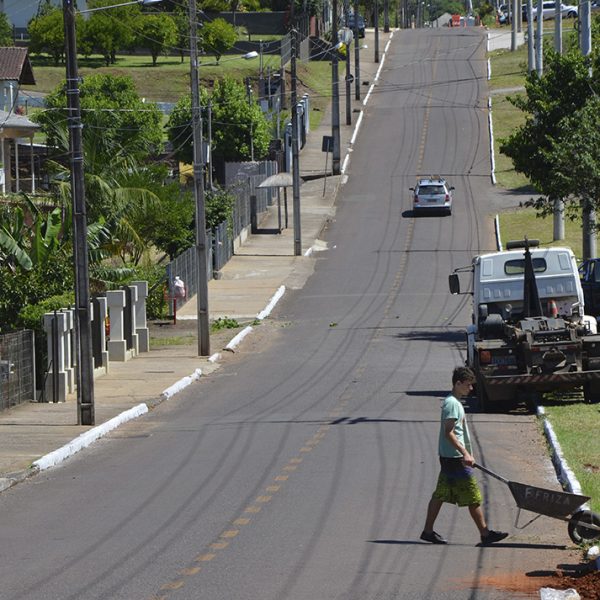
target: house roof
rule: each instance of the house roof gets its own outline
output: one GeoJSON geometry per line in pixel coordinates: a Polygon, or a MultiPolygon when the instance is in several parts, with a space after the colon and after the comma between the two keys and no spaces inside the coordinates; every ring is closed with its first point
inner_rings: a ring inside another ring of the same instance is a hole
{"type": "Polygon", "coordinates": [[[0,80],[15,80],[24,85],[35,85],[35,81],[31,64],[29,60],[27,48],[15,47],[0,47],[0,80]]]}

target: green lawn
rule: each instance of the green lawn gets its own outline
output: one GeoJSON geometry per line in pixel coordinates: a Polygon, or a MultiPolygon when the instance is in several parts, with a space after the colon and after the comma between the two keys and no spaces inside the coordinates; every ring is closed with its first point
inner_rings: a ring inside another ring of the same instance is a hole
{"type": "MultiPolygon", "coordinates": [[[[585,494],[592,497],[591,506],[596,513],[600,510],[600,405],[588,405],[577,401],[547,406],[547,415],[554,429],[568,464],[575,474],[585,494]]],[[[526,235],[531,239],[539,239],[542,245],[565,245],[571,247],[578,258],[582,256],[582,235],[581,222],[565,221],[565,240],[553,242],[553,222],[551,217],[543,219],[537,217],[533,209],[520,208],[499,214],[501,236],[504,246],[508,240],[522,239],[526,235]]],[[[517,92],[495,93],[492,102],[495,143],[496,173],[498,186],[507,189],[531,192],[531,197],[536,197],[535,191],[524,176],[514,172],[511,161],[499,153],[499,140],[509,135],[524,120],[524,115],[506,100],[507,95],[517,92]]],[[[515,52],[497,51],[490,54],[492,78],[490,82],[490,90],[506,90],[523,86],[525,77],[527,56],[525,46],[515,52]]]]}
{"type": "MultiPolygon", "coordinates": [[[[179,57],[159,57],[157,65],[153,68],[150,56],[128,55],[119,55],[116,64],[106,68],[100,56],[93,56],[87,59],[80,58],[78,62],[80,75],[84,77],[91,73],[106,73],[131,76],[140,95],[150,101],[176,102],[179,98],[190,93],[189,83],[190,79],[189,59],[185,58],[183,64],[179,57]]],[[[324,111],[331,101],[331,63],[326,61],[313,61],[305,63],[297,61],[298,99],[305,93],[309,93],[312,110],[310,117],[311,127],[317,126],[321,119],[324,111]]],[[[219,65],[214,65],[214,57],[201,57],[199,71],[202,86],[212,87],[215,80],[226,76],[238,80],[251,77],[256,85],[260,64],[259,58],[247,60],[240,56],[223,56],[219,65]]],[[[33,56],[32,61],[36,82],[36,86],[22,86],[23,90],[44,93],[49,93],[65,80],[65,65],[54,66],[51,60],[46,57],[33,56]]],[[[278,70],[280,65],[280,56],[263,53],[263,70],[278,70]]],[[[288,98],[290,91],[289,76],[290,66],[286,65],[288,98]]],[[[344,70],[340,65],[340,77],[343,78],[344,70]]]]}
{"type": "Polygon", "coordinates": [[[581,485],[585,495],[591,496],[592,499],[590,503],[594,512],[600,513],[600,435],[598,434],[600,422],[600,405],[565,404],[557,406],[546,406],[546,412],[556,434],[567,462],[581,485]]]}

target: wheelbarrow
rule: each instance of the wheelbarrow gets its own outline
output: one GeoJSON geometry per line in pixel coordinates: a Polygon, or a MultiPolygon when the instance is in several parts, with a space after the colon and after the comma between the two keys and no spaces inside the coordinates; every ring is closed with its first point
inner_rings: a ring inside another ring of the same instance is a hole
{"type": "MultiPolygon", "coordinates": [[[[542,488],[511,481],[478,464],[473,465],[489,475],[507,484],[519,509],[516,521],[517,523],[521,509],[529,511],[568,522],[568,535],[575,544],[588,544],[600,539],[600,515],[582,507],[591,498],[582,495],[542,488]]],[[[521,528],[525,527],[539,517],[535,517],[521,528]]]]}

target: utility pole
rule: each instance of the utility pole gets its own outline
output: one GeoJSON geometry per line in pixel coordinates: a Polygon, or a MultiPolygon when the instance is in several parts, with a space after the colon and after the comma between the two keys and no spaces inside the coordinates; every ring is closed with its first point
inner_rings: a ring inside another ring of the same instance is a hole
{"type": "Polygon", "coordinates": [[[385,33],[389,33],[390,29],[389,12],[389,0],[384,0],[384,31],[385,33]]]}
{"type": "Polygon", "coordinates": [[[539,77],[542,77],[543,73],[543,3],[538,1],[537,10],[537,16],[536,39],[536,70],[539,77]]]}
{"type": "MultiPolygon", "coordinates": [[[[595,258],[597,255],[595,226],[596,224],[596,216],[591,201],[587,198],[582,200],[583,242],[583,259],[595,258]]],[[[589,57],[592,51],[591,24],[591,5],[589,0],[587,0],[580,4],[579,22],[581,51],[584,56],[589,57]]],[[[591,65],[590,67],[590,77],[591,75],[591,65]]]]}
{"type": "Polygon", "coordinates": [[[295,27],[294,14],[294,0],[292,0],[291,17],[291,22],[292,26],[291,33],[291,98],[292,130],[292,175],[293,209],[294,249],[294,255],[299,257],[302,253],[301,236],[300,188],[299,165],[298,117],[297,102],[297,79],[296,66],[297,44],[297,32],[295,27]]]}
{"type": "Polygon", "coordinates": [[[378,0],[375,0],[374,6],[375,16],[374,21],[375,31],[374,44],[375,48],[374,53],[374,62],[379,64],[379,23],[378,25],[379,17],[379,7],[378,0]]]}
{"type": "Polygon", "coordinates": [[[532,0],[527,0],[527,20],[528,64],[528,72],[532,73],[531,72],[535,70],[535,49],[534,38],[533,15],[533,4],[532,0]]]}
{"type": "Polygon", "coordinates": [[[555,15],[554,22],[555,20],[554,35],[554,46],[555,50],[558,54],[562,54],[562,11],[561,13],[562,6],[562,2],[555,2],[555,15]]]}
{"type": "Polygon", "coordinates": [[[511,50],[512,52],[516,51],[518,46],[517,41],[517,34],[518,24],[517,13],[519,4],[518,0],[512,0],[511,7],[512,12],[511,25],[511,50]]]}
{"type": "Polygon", "coordinates": [[[86,204],[85,195],[81,115],[79,95],[79,81],[77,61],[77,53],[74,0],[63,0],[63,14],[66,44],[66,89],[70,146],[71,187],[73,220],[73,259],[75,282],[75,297],[76,311],[75,326],[76,336],[78,425],[95,425],[93,364],[90,302],[86,204]]]}
{"type": "Polygon", "coordinates": [[[189,0],[190,38],[191,109],[192,119],[193,149],[193,169],[196,231],[197,289],[197,316],[198,338],[198,356],[210,356],[209,314],[208,305],[207,241],[206,236],[204,186],[202,144],[202,124],[200,111],[199,74],[197,38],[197,21],[196,0],[189,0]]]}
{"type": "Polygon", "coordinates": [[[333,140],[332,163],[332,175],[339,175],[341,171],[340,125],[339,102],[339,85],[338,54],[337,50],[338,44],[338,4],[337,0],[332,0],[333,21],[332,32],[332,43],[333,47],[331,51],[332,59],[332,134],[333,140]]]}
{"type": "Polygon", "coordinates": [[[355,100],[361,100],[360,87],[360,52],[358,20],[359,10],[359,0],[354,0],[354,38],[355,60],[355,100]]]}
{"type": "MultiPolygon", "coordinates": [[[[345,78],[345,90],[346,98],[345,102],[346,108],[346,125],[351,125],[352,121],[351,116],[351,98],[350,100],[351,92],[351,71],[350,54],[351,44],[355,34],[352,32],[348,35],[349,10],[349,0],[344,0],[345,28],[344,33],[350,41],[344,40],[346,44],[346,48],[345,61],[346,65],[345,78]]],[[[357,17],[355,15],[355,22],[357,21],[357,17]]]]}
{"type": "Polygon", "coordinates": [[[207,110],[208,121],[207,126],[208,124],[208,180],[209,190],[213,191],[213,175],[212,171],[213,167],[212,156],[212,100],[209,98],[207,110]]]}

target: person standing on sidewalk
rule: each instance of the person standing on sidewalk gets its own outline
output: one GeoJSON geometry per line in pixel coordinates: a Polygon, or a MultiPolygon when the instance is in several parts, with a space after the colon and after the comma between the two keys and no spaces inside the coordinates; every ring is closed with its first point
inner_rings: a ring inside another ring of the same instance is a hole
{"type": "Polygon", "coordinates": [[[475,376],[472,370],[466,367],[458,367],[453,370],[452,381],[452,392],[443,401],[441,411],[441,422],[438,448],[441,467],[436,488],[428,505],[425,527],[419,539],[435,544],[447,544],[446,540],[433,529],[435,521],[444,502],[455,504],[460,507],[467,506],[471,516],[480,532],[481,545],[488,545],[499,541],[507,537],[508,533],[491,530],[487,526],[481,505],[482,496],[474,474],[475,459],[472,454],[469,432],[464,409],[460,399],[469,394],[475,381],[475,376]]]}

